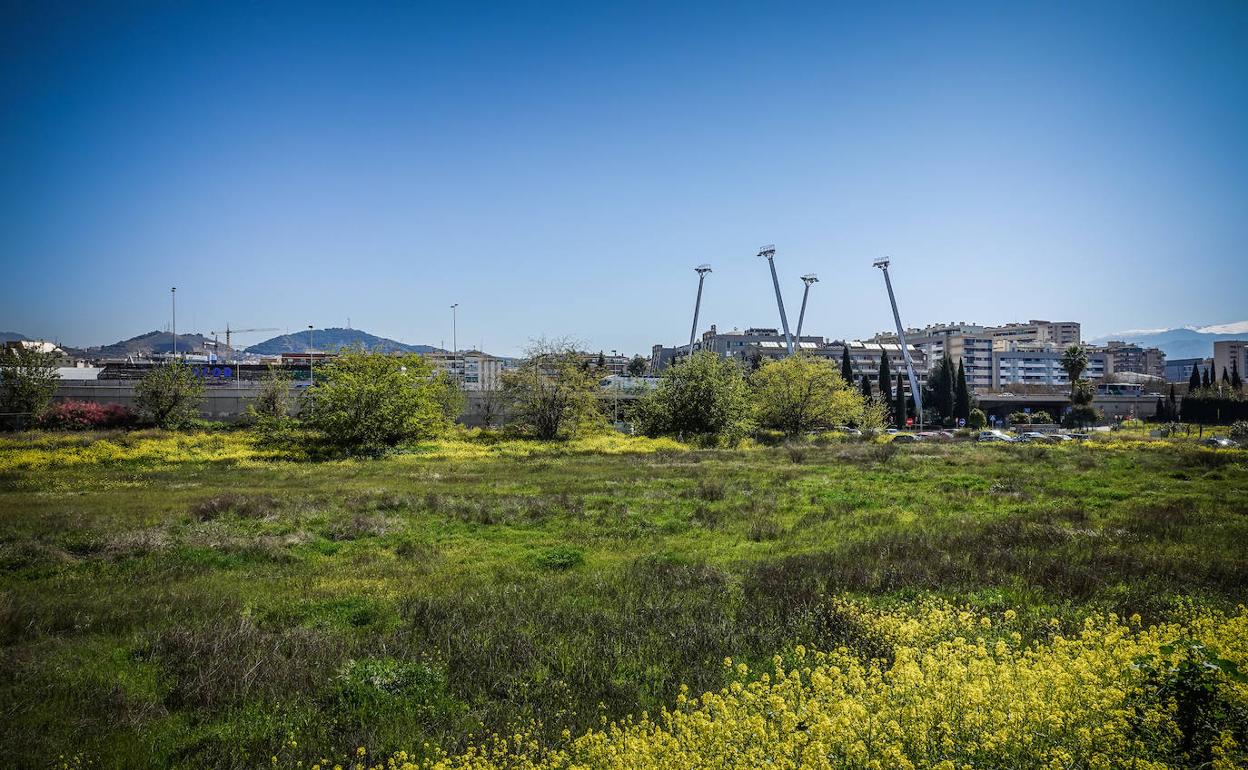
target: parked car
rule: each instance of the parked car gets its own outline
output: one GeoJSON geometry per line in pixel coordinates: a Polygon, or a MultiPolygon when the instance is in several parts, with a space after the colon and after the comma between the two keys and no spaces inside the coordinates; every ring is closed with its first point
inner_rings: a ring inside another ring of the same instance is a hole
{"type": "Polygon", "coordinates": [[[1238,446],[1238,443],[1230,439],[1223,437],[1209,437],[1200,442],[1201,444],[1212,448],[1234,448],[1238,446]]]}
{"type": "Polygon", "coordinates": [[[900,431],[896,428],[887,428],[885,431],[886,434],[893,435],[898,434],[900,431]]]}
{"type": "Polygon", "coordinates": [[[861,430],[856,428],[842,426],[837,428],[837,431],[850,436],[862,436],[863,434],[861,430]]]}
{"type": "Polygon", "coordinates": [[[1016,440],[1023,442],[1049,442],[1054,440],[1047,434],[1034,431],[1032,431],[1021,433],[1016,440]]]}
{"type": "Polygon", "coordinates": [[[1016,439],[998,430],[984,430],[979,433],[977,437],[977,441],[984,442],[996,442],[1013,443],[1016,439]]]}
{"type": "Polygon", "coordinates": [[[893,441],[903,443],[917,443],[923,440],[923,437],[919,435],[908,433],[899,433],[894,436],[893,441]]]}
{"type": "Polygon", "coordinates": [[[1091,438],[1091,434],[1087,433],[1073,433],[1069,435],[1070,439],[1080,441],[1085,441],[1091,438]]]}
{"type": "Polygon", "coordinates": [[[1066,434],[1057,433],[1051,434],[1050,439],[1055,442],[1059,443],[1073,440],[1071,436],[1066,434]]]}

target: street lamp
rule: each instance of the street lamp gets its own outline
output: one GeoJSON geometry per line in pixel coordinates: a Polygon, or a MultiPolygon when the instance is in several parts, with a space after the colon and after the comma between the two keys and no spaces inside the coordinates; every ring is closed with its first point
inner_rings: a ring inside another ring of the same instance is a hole
{"type": "Polygon", "coordinates": [[[172,324],[172,352],[175,360],[177,355],[177,343],[176,320],[176,287],[171,287],[172,324]]]}
{"type": "MultiPolygon", "coordinates": [[[[453,325],[453,344],[452,367],[452,371],[462,373],[462,368],[458,359],[457,334],[457,308],[459,303],[454,303],[449,307],[452,311],[453,325]]],[[[463,380],[458,373],[455,378],[463,380]]]]}
{"type": "Polygon", "coordinates": [[[313,357],[313,325],[309,325],[307,326],[309,337],[308,353],[309,363],[309,383],[310,385],[314,384],[313,357]]]}

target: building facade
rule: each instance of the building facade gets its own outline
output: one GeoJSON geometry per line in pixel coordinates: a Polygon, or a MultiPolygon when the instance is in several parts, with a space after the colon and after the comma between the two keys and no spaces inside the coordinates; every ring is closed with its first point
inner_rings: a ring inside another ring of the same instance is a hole
{"type": "Polygon", "coordinates": [[[1159,377],[1166,377],[1165,354],[1158,348],[1145,348],[1133,343],[1122,341],[1110,341],[1102,348],[1089,350],[1102,350],[1112,359],[1113,372],[1130,372],[1159,377]]]}
{"type": "Polygon", "coordinates": [[[479,351],[472,350],[455,352],[445,351],[430,352],[423,355],[431,362],[437,372],[444,372],[459,381],[464,389],[469,391],[496,390],[502,387],[501,379],[504,368],[504,360],[479,351]]]}
{"type": "Polygon", "coordinates": [[[1229,376],[1235,366],[1240,376],[1241,380],[1248,379],[1248,341],[1242,340],[1214,341],[1213,370],[1210,375],[1215,375],[1220,383],[1223,370],[1227,372],[1229,376]]]}

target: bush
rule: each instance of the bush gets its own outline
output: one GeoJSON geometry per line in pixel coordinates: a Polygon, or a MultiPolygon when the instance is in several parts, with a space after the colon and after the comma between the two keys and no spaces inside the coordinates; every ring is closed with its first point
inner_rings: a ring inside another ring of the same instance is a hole
{"type": "Polygon", "coordinates": [[[664,372],[658,387],[642,398],[637,409],[637,418],[646,435],[672,435],[688,437],[707,436],[724,436],[735,439],[743,436],[749,427],[749,396],[744,374],[738,364],[709,351],[700,351],[689,358],[669,366],[664,372]]]}
{"type": "Polygon", "coordinates": [[[0,412],[17,413],[37,417],[49,404],[55,391],[58,374],[56,370],[58,360],[56,354],[26,347],[0,348],[0,412]]]}
{"type": "Polygon", "coordinates": [[[584,562],[584,554],[580,549],[570,546],[561,545],[552,548],[537,557],[538,564],[544,568],[559,571],[567,570],[580,565],[584,562]]]}
{"type": "Polygon", "coordinates": [[[985,413],[980,409],[976,408],[971,410],[967,422],[967,427],[973,430],[982,430],[987,423],[987,419],[985,413]]]}
{"type": "Polygon", "coordinates": [[[445,377],[434,375],[432,365],[419,355],[394,356],[356,350],[344,352],[318,372],[319,378],[309,391],[310,405],[306,422],[324,445],[348,454],[377,456],[405,441],[434,437],[448,430],[459,410],[455,406],[462,403],[462,394],[454,382],[445,377]]]}
{"type": "Polygon", "coordinates": [[[204,386],[202,382],[186,364],[180,361],[173,361],[150,370],[137,385],[135,392],[136,405],[143,417],[161,428],[174,429],[187,427],[197,417],[204,386]]]}
{"type": "Polygon", "coordinates": [[[1007,419],[1010,424],[1015,425],[1028,425],[1032,423],[1032,418],[1030,414],[1022,411],[1017,411],[1009,414],[1007,419]]]}
{"type": "Polygon", "coordinates": [[[129,428],[137,423],[137,416],[133,411],[121,404],[100,404],[93,402],[68,401],[55,404],[44,412],[38,423],[40,427],[51,430],[91,430],[129,428]]]}
{"type": "Polygon", "coordinates": [[[537,438],[547,440],[571,437],[589,427],[600,424],[602,419],[598,403],[599,379],[583,363],[571,342],[538,340],[527,350],[527,357],[518,368],[503,375],[504,394],[512,407],[516,425],[537,438]]]}
{"type": "Polygon", "coordinates": [[[868,408],[872,403],[859,391],[844,381],[836,365],[828,360],[799,354],[782,359],[767,361],[750,379],[758,423],[764,427],[783,431],[788,437],[840,425],[863,425],[874,422],[874,413],[868,408]]]}
{"type": "Polygon", "coordinates": [[[1231,425],[1230,430],[1230,437],[1237,442],[1243,442],[1248,441],[1248,421],[1238,421],[1231,425]]]}

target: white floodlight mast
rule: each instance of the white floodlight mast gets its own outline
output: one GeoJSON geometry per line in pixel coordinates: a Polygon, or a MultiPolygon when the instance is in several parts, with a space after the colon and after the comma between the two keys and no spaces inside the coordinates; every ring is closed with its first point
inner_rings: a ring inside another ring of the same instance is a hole
{"type": "Polygon", "coordinates": [[[706,274],[712,272],[712,267],[708,264],[702,264],[693,269],[699,274],[698,287],[695,303],[695,308],[689,343],[689,355],[692,356],[693,352],[693,346],[697,330],[704,279],[706,274]]]}
{"type": "Polygon", "coordinates": [[[766,258],[769,264],[772,279],[786,344],[787,355],[793,355],[793,342],[790,334],[776,270],[774,265],[775,245],[767,245],[760,248],[758,256],[766,258]]]}
{"type": "Polygon", "coordinates": [[[874,262],[873,266],[882,270],[884,277],[898,336],[899,343],[907,370],[907,375],[916,407],[920,428],[923,424],[923,409],[920,390],[912,361],[904,335],[903,329],[888,269],[890,261],[888,257],[874,262]]]}
{"type": "Polygon", "coordinates": [[[805,285],[801,307],[799,314],[799,320],[796,331],[797,344],[800,349],[803,324],[809,291],[812,284],[818,282],[817,275],[813,274],[801,275],[801,279],[805,285]]]}

